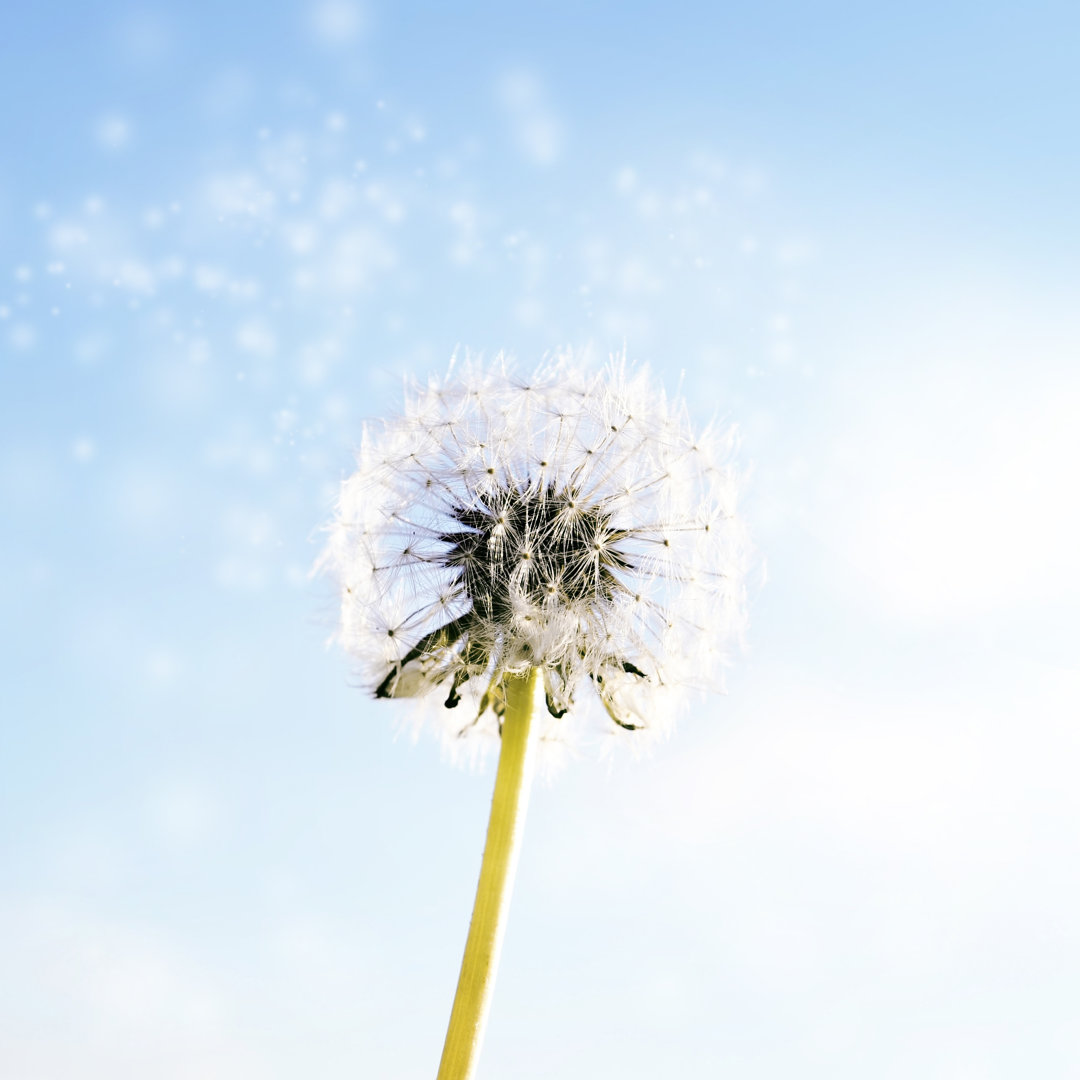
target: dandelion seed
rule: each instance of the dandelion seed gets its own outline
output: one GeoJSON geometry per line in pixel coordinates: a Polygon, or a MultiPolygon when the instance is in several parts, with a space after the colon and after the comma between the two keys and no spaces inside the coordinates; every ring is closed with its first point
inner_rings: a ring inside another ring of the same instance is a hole
{"type": "Polygon", "coordinates": [[[508,364],[467,361],[410,393],[403,416],[366,430],[356,472],[344,482],[322,563],[341,583],[341,641],[362,663],[375,698],[414,698],[454,742],[474,744],[499,736],[500,756],[480,883],[437,1080],[468,1080],[476,1068],[505,924],[536,746],[580,742],[589,729],[635,740],[668,730],[681,698],[691,686],[715,685],[742,617],[743,530],[736,514],[730,432],[694,436],[683,404],[668,399],[644,371],[615,360],[605,371],[588,371],[566,353],[522,380],[508,364]]]}

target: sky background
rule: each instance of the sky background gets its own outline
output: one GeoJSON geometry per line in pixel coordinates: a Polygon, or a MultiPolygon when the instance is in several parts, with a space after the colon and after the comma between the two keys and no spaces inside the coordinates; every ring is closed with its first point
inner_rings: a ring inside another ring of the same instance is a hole
{"type": "Polygon", "coordinates": [[[1065,1079],[1080,1074],[1080,887],[1079,473],[1080,357],[1080,8],[1064,3],[459,4],[212,4],[14,6],[0,37],[0,995],[0,1073],[12,1080],[419,1078],[435,1074],[479,868],[492,776],[447,765],[437,745],[398,734],[402,714],[353,686],[347,661],[327,644],[335,600],[309,572],[364,418],[396,408],[404,375],[442,371],[455,348],[509,351],[527,366],[555,347],[629,352],[688,395],[695,418],[737,421],[748,479],[743,507],[769,573],[754,585],[748,641],[723,697],[703,702],[648,759],[578,760],[535,790],[480,1077],[1065,1079]]]}

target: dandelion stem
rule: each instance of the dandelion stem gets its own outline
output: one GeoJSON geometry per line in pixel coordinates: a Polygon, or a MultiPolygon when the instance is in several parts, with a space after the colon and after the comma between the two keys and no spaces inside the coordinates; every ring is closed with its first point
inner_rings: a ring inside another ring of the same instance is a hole
{"type": "Polygon", "coordinates": [[[467,1080],[474,1076],[484,1033],[505,926],[524,822],[532,771],[533,743],[529,733],[535,706],[543,701],[543,681],[535,667],[523,676],[506,676],[506,707],[502,724],[502,741],[486,841],[470,928],[437,1080],[467,1080]]]}

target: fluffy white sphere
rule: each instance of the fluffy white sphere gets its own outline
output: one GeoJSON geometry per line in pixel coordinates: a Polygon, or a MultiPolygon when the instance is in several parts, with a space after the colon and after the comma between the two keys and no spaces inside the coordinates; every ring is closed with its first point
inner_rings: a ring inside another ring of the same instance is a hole
{"type": "Polygon", "coordinates": [[[523,375],[505,361],[452,363],[447,376],[410,389],[402,416],[366,428],[355,471],[343,484],[322,565],[336,577],[341,593],[340,641],[362,665],[363,677],[378,698],[424,697],[424,711],[452,740],[497,732],[503,708],[503,676],[538,666],[543,674],[548,709],[538,720],[542,739],[577,744],[592,733],[643,736],[668,731],[686,690],[693,687],[719,688],[726,655],[744,620],[744,530],[737,513],[731,430],[693,433],[683,402],[669,399],[645,369],[619,361],[593,371],[564,354],[523,375]]]}

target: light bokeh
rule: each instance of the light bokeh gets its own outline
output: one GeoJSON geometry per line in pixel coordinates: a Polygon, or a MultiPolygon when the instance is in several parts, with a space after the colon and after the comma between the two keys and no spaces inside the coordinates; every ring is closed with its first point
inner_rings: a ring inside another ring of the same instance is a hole
{"type": "Polygon", "coordinates": [[[648,760],[577,761],[535,793],[480,1076],[998,1079],[1080,1075],[1079,629],[1080,355],[1076,7],[1060,4],[490,5],[326,3],[22,6],[7,13],[0,43],[0,608],[1,612],[0,1075],[14,1079],[431,1077],[438,1060],[476,881],[492,777],[449,768],[434,744],[395,737],[396,710],[350,685],[347,661],[326,646],[334,599],[308,572],[363,419],[395,407],[403,374],[440,370],[458,346],[530,360],[563,344],[647,360],[696,414],[738,421],[749,475],[744,507],[769,571],[754,591],[748,650],[731,671],[728,696],[706,702],[648,760]]]}

